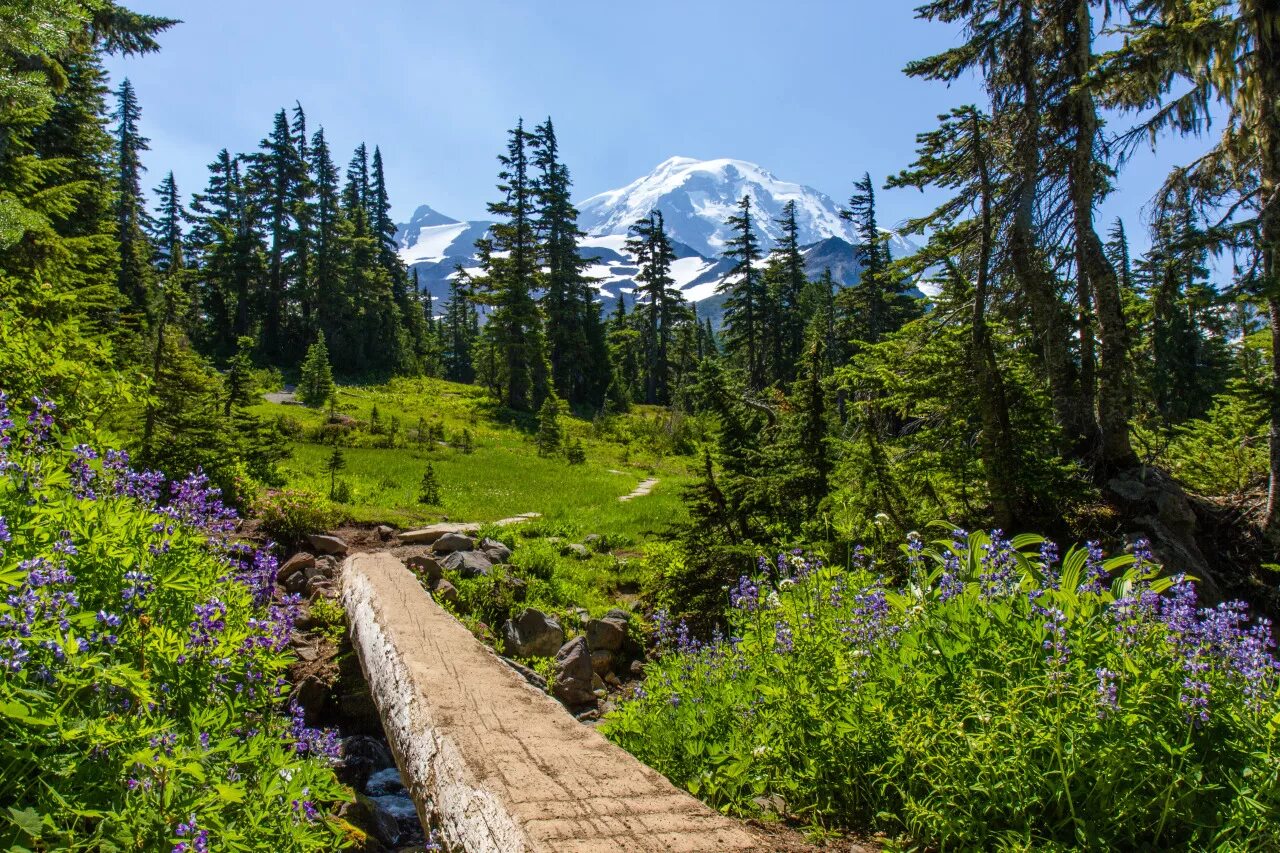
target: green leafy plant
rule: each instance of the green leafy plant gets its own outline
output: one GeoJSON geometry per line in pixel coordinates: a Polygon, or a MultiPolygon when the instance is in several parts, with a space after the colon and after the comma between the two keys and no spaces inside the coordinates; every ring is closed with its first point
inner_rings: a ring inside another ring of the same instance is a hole
{"type": "Polygon", "coordinates": [[[264,532],[280,543],[297,544],[308,534],[321,532],[331,528],[342,522],[344,515],[335,507],[318,494],[302,489],[286,489],[262,494],[254,504],[254,514],[264,532]]]}
{"type": "Polygon", "coordinates": [[[1239,602],[1198,611],[1193,582],[1184,576],[1161,577],[1142,541],[1129,554],[1107,560],[1094,542],[1064,555],[1040,537],[958,532],[933,544],[914,535],[897,558],[907,582],[887,587],[883,566],[859,549],[847,570],[787,553],[731,586],[728,638],[702,644],[659,613],[659,655],[640,691],[606,720],[606,734],[675,781],[719,808],[746,813],[777,809],[821,825],[872,827],[936,848],[1273,849],[1280,841],[1280,760],[1276,748],[1280,693],[1268,622],[1251,620],[1239,602]]]}

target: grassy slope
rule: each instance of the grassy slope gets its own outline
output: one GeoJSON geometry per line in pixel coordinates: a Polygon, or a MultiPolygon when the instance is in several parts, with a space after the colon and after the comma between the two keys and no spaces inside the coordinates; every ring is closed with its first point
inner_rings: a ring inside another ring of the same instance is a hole
{"type": "MultiPolygon", "coordinates": [[[[480,388],[432,379],[413,379],[372,387],[341,387],[338,411],[365,422],[376,404],[382,422],[398,418],[404,447],[346,447],[346,469],[338,475],[353,487],[353,501],[346,507],[354,520],[406,526],[442,518],[485,522],[531,511],[542,512],[548,529],[562,528],[567,534],[601,533],[636,542],[658,534],[684,515],[679,490],[689,480],[687,458],[666,457],[598,437],[591,422],[569,417],[561,419],[569,437],[583,440],[588,461],[572,467],[561,457],[539,458],[533,443],[534,419],[517,417],[498,407],[480,388]],[[417,504],[419,483],[427,463],[434,465],[444,498],[441,508],[417,504]],[[420,448],[411,438],[420,418],[443,423],[447,446],[420,448]],[[624,503],[617,500],[650,475],[661,480],[650,496],[624,503]],[[474,452],[466,455],[452,446],[464,428],[472,433],[474,452]]],[[[324,466],[332,447],[301,440],[292,443],[293,457],[280,466],[290,484],[328,493],[329,476],[324,466]]],[[[328,413],[299,406],[265,403],[255,408],[258,414],[294,418],[309,429],[324,422],[328,413]]],[[[651,418],[654,413],[639,410],[625,418],[651,418]]]]}

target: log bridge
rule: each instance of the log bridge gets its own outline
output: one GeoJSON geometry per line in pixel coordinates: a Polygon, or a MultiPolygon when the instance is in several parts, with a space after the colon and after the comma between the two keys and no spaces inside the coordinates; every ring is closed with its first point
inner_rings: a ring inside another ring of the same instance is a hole
{"type": "Polygon", "coordinates": [[[434,601],[412,572],[390,553],[359,553],[344,561],[341,594],[353,642],[399,769],[425,827],[434,827],[449,850],[471,853],[729,853],[759,849],[755,837],[740,824],[713,811],[589,727],[575,720],[560,704],[524,680],[434,601]]]}

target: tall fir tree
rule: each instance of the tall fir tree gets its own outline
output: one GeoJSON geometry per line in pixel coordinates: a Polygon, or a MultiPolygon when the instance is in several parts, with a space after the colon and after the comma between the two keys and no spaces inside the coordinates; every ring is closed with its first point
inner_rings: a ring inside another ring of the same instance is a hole
{"type": "Polygon", "coordinates": [[[145,170],[141,158],[142,153],[149,150],[149,140],[141,135],[138,126],[142,111],[130,79],[125,78],[116,91],[116,108],[112,115],[115,125],[115,153],[116,187],[115,206],[116,238],[119,248],[120,264],[117,276],[117,287],[129,301],[134,310],[145,315],[152,310],[153,288],[151,269],[151,245],[148,239],[149,217],[141,185],[142,174],[145,170]]]}
{"type": "Polygon", "coordinates": [[[507,152],[499,157],[501,165],[498,188],[503,199],[488,205],[488,211],[500,219],[490,229],[490,236],[476,243],[483,276],[475,282],[493,308],[483,332],[500,359],[498,372],[492,379],[505,405],[517,410],[534,411],[550,390],[550,366],[547,358],[542,316],[534,299],[534,293],[540,285],[539,252],[535,227],[536,205],[536,187],[529,173],[529,136],[521,121],[510,131],[507,152]]]}
{"type": "Polygon", "coordinates": [[[670,351],[674,324],[684,304],[683,296],[675,289],[671,269],[675,254],[666,232],[662,212],[655,210],[631,225],[625,245],[639,269],[636,275],[635,312],[642,334],[644,403],[666,405],[671,401],[670,388],[671,370],[670,351]]]}
{"type": "Polygon", "coordinates": [[[540,245],[539,252],[544,273],[542,307],[546,325],[547,352],[554,386],[559,394],[571,404],[585,404],[595,408],[601,407],[608,382],[608,357],[600,311],[584,271],[591,263],[578,252],[578,239],[584,235],[577,226],[578,213],[571,200],[572,184],[567,167],[560,161],[558,144],[552,120],[548,118],[528,138],[533,164],[539,171],[534,181],[537,210],[534,227],[540,245]]]}
{"type": "Polygon", "coordinates": [[[749,387],[757,391],[765,386],[767,377],[766,322],[768,315],[768,295],[761,272],[757,267],[760,256],[759,240],[755,232],[749,195],[744,195],[738,204],[739,213],[728,218],[727,225],[732,235],[727,241],[724,256],[734,262],[724,281],[718,287],[718,291],[727,295],[724,305],[724,346],[726,352],[744,372],[749,387]]]}

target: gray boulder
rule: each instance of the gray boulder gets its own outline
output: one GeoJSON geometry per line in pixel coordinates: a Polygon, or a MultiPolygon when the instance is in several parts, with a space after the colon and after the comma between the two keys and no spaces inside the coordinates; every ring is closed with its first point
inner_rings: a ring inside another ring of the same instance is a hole
{"type": "Polygon", "coordinates": [[[561,551],[563,555],[576,557],[578,559],[586,559],[590,557],[590,551],[586,546],[579,543],[571,543],[566,545],[562,546],[561,551]]]}
{"type": "Polygon", "coordinates": [[[479,549],[496,564],[504,564],[509,562],[512,552],[510,548],[502,542],[492,539],[486,538],[479,543],[479,549]]]}
{"type": "Polygon", "coordinates": [[[456,607],[459,599],[459,594],[457,588],[447,580],[440,579],[433,588],[432,593],[434,598],[440,602],[446,602],[456,607]]]}
{"type": "Polygon", "coordinates": [[[438,523],[421,528],[400,533],[398,538],[404,544],[432,544],[448,533],[458,533],[472,535],[479,531],[479,524],[438,523]]]}
{"type": "Polygon", "coordinates": [[[493,564],[487,556],[480,552],[474,551],[459,551],[449,554],[441,563],[444,569],[459,572],[463,577],[468,578],[491,574],[493,564]]]}
{"type": "Polygon", "coordinates": [[[596,698],[593,692],[593,680],[596,676],[592,668],[591,656],[585,638],[578,637],[562,645],[556,655],[556,676],[553,691],[553,695],[566,705],[575,706],[593,703],[596,698]]]}
{"type": "Polygon", "coordinates": [[[589,647],[593,651],[599,650],[616,651],[621,648],[626,636],[626,624],[610,617],[604,619],[590,619],[586,625],[586,636],[589,647]]]}
{"type": "MultiPolygon", "coordinates": [[[[564,631],[557,620],[535,609],[527,608],[514,619],[507,620],[503,625],[502,630],[507,652],[519,657],[548,657],[556,654],[565,641],[564,631]]],[[[586,665],[590,666],[589,656],[586,665]]]]}
{"type": "Polygon", "coordinates": [[[440,561],[429,555],[416,555],[409,558],[405,563],[409,568],[427,579],[429,584],[433,584],[442,578],[442,567],[440,561]]]}
{"type": "Polygon", "coordinates": [[[451,533],[445,534],[435,541],[432,547],[436,553],[446,554],[455,552],[470,551],[474,549],[475,543],[471,537],[462,533],[451,533]]]}
{"type": "Polygon", "coordinates": [[[277,575],[280,578],[288,578],[296,571],[304,571],[316,565],[316,559],[314,555],[306,552],[300,552],[288,558],[279,568],[277,575]]]}
{"type": "Polygon", "coordinates": [[[311,534],[306,537],[312,549],[319,553],[345,556],[349,549],[347,543],[339,537],[329,534],[311,534]]]}
{"type": "Polygon", "coordinates": [[[593,671],[599,675],[604,676],[612,671],[614,664],[614,655],[611,651],[603,650],[596,650],[591,652],[591,659],[593,671]]]}

